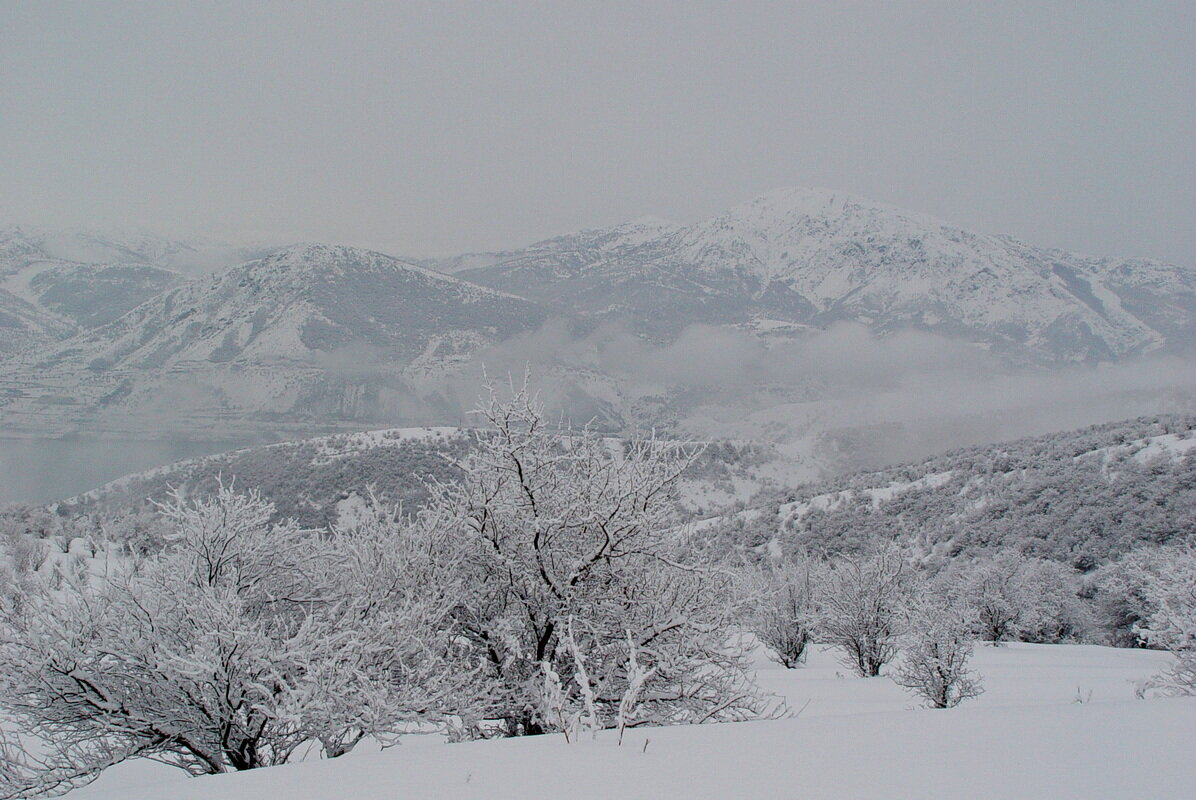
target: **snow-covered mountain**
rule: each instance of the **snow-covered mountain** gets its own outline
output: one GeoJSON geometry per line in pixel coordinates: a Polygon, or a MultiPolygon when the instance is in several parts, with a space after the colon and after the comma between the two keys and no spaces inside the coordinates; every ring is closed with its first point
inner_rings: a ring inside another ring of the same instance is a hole
{"type": "Polygon", "coordinates": [[[547,313],[531,302],[419,267],[379,253],[341,246],[297,245],[205,279],[186,282],[147,301],[116,320],[49,347],[26,352],[2,363],[0,377],[11,389],[1,412],[13,426],[19,421],[70,428],[115,415],[126,421],[161,413],[194,412],[193,424],[204,418],[225,423],[250,417],[304,419],[327,423],[348,419],[384,419],[404,402],[404,376],[423,370],[441,369],[485,346],[543,323],[547,313]]]}
{"type": "Polygon", "coordinates": [[[0,264],[9,263],[12,257],[31,256],[40,259],[89,264],[151,265],[192,276],[208,274],[263,256],[278,248],[264,245],[242,246],[219,241],[195,239],[177,239],[142,230],[114,231],[84,230],[55,230],[32,226],[0,225],[0,264]]]}
{"type": "Polygon", "coordinates": [[[409,363],[417,359],[449,359],[489,341],[505,338],[543,319],[543,312],[525,300],[461,281],[375,252],[340,246],[297,245],[207,279],[190,282],[151,300],[111,324],[74,339],[46,360],[53,362],[66,359],[101,361],[104,368],[169,368],[193,362],[307,362],[349,347],[372,347],[386,363],[409,363]]]}
{"type": "Polygon", "coordinates": [[[665,223],[635,223],[548,240],[521,251],[466,256],[439,264],[473,281],[521,295],[573,312],[632,319],[640,330],[668,333],[694,322],[810,325],[822,328],[841,320],[861,321],[880,334],[910,328],[932,331],[974,342],[1018,361],[1054,362],[1103,361],[1149,351],[1191,351],[1196,348],[1196,270],[1140,259],[1097,258],[1027,245],[1009,237],[974,234],[935,219],[841,193],[814,189],[785,189],[769,193],[714,217],[682,228],[665,223]]]}
{"type": "MultiPolygon", "coordinates": [[[[926,216],[823,190],[788,189],[772,192],[710,219],[684,226],[651,219],[558,237],[523,249],[416,264],[361,249],[310,244],[279,249],[218,274],[188,279],[168,266],[192,258],[204,248],[150,236],[113,239],[81,234],[63,238],[9,227],[0,236],[0,422],[35,435],[124,418],[116,429],[126,431],[155,409],[198,410],[212,425],[306,419],[308,435],[351,424],[459,424],[463,402],[447,376],[485,351],[488,366],[518,372],[530,361],[557,383],[563,409],[582,421],[601,416],[611,431],[658,428],[709,417],[692,435],[754,437],[751,431],[721,429],[779,407],[786,430],[794,427],[796,405],[827,400],[826,377],[808,362],[795,379],[787,367],[818,330],[849,321],[881,336],[905,330],[927,331],[987,349],[998,358],[976,363],[1057,364],[1114,361],[1142,353],[1196,353],[1196,270],[1156,262],[1089,257],[1027,245],[1007,237],[974,234],[926,216]],[[678,333],[696,322],[739,329],[723,347],[722,372],[695,382],[673,368],[706,352],[678,333]],[[609,319],[623,320],[649,343],[630,337],[573,341],[609,319]],[[539,328],[554,315],[566,320],[530,338],[510,338],[539,328]],[[729,370],[725,361],[751,357],[754,370],[729,370]],[[711,406],[712,392],[728,394],[711,416],[694,410],[711,406]],[[758,390],[771,394],[745,402],[743,395],[758,390]]],[[[1122,414],[1157,410],[1134,405],[1122,414]]]]}
{"type": "Polygon", "coordinates": [[[38,230],[11,226],[0,229],[0,326],[7,334],[0,343],[0,353],[10,353],[37,346],[44,346],[73,334],[110,322],[143,302],[184,280],[184,275],[165,265],[182,251],[183,245],[145,236],[125,245],[90,234],[51,234],[38,230]]]}

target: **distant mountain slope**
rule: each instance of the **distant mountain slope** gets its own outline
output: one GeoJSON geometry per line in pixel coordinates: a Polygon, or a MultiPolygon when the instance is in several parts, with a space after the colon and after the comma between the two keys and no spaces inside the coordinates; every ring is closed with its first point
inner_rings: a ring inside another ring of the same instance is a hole
{"type": "Polygon", "coordinates": [[[190,281],[155,297],[113,321],[55,345],[28,352],[0,365],[0,378],[13,389],[1,412],[10,424],[16,419],[29,424],[80,425],[102,418],[139,417],[143,426],[154,414],[191,415],[192,424],[230,425],[255,417],[260,420],[303,419],[326,425],[343,420],[391,420],[405,401],[404,374],[444,368],[487,345],[543,324],[548,312],[530,301],[469,283],[377,253],[353,248],[300,244],[211,277],[190,281]]]}
{"type": "Polygon", "coordinates": [[[517,260],[521,261],[542,258],[551,263],[564,264],[562,275],[567,275],[571,269],[584,268],[600,260],[633,252],[639,247],[681,229],[677,224],[653,218],[642,218],[608,228],[579,231],[545,240],[521,249],[487,253],[470,253],[444,259],[427,259],[419,262],[424,266],[451,274],[497,266],[517,260]]]}
{"type": "Polygon", "coordinates": [[[420,356],[443,358],[469,351],[483,342],[504,338],[542,321],[545,314],[529,302],[436,273],[379,253],[346,247],[301,244],[231,269],[220,275],[183,285],[137,308],[114,323],[73,340],[46,360],[102,359],[107,366],[137,368],[172,367],[190,362],[271,361],[311,361],[314,354],[327,354],[353,345],[377,348],[386,360],[408,362],[420,356]]]}
{"type": "Polygon", "coordinates": [[[184,280],[181,274],[153,263],[152,256],[166,257],[164,253],[141,253],[113,245],[84,247],[82,239],[73,246],[58,246],[47,234],[14,227],[0,228],[0,323],[8,334],[0,345],[0,354],[49,344],[78,332],[110,322],[141,303],[184,280]]]}
{"type": "Polygon", "coordinates": [[[105,265],[40,262],[30,276],[21,276],[41,307],[71,320],[82,329],[88,330],[113,321],[145,301],[182,282],[182,277],[177,273],[150,265],[124,264],[105,265]]]}
{"type": "Polygon", "coordinates": [[[880,333],[912,327],[970,340],[1016,360],[1055,362],[1112,360],[1144,351],[1196,351],[1196,270],[1151,261],[1096,258],[1029,246],[1008,237],[975,234],[934,219],[840,193],[807,189],[785,189],[766,194],[715,217],[682,227],[665,224],[631,224],[549,240],[519,251],[463,257],[438,263],[466,278],[576,312],[630,318],[643,330],[667,333],[694,322],[743,323],[770,319],[820,327],[842,320],[862,321],[880,333]]]}
{"type": "Polygon", "coordinates": [[[193,239],[185,241],[142,231],[51,230],[37,227],[9,225],[0,227],[0,263],[4,263],[8,257],[23,250],[28,255],[31,251],[39,259],[86,264],[150,265],[191,276],[206,274],[266,255],[277,248],[270,246],[238,246],[223,242],[193,239]]]}
{"type": "Polygon", "coordinates": [[[705,522],[711,536],[731,546],[852,550],[878,540],[898,540],[931,555],[952,556],[993,547],[1011,547],[1087,569],[1140,544],[1166,542],[1196,535],[1196,415],[1177,415],[1143,418],[998,444],[960,449],[918,463],[829,480],[753,500],[749,511],[705,522]]]}
{"type": "Polygon", "coordinates": [[[64,338],[76,330],[76,326],[69,320],[47,311],[0,287],[0,359],[12,354],[64,338]]]}

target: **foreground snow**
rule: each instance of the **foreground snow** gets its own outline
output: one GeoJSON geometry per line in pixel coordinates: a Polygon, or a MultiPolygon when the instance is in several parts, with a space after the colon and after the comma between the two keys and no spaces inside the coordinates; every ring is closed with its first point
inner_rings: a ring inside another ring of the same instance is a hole
{"type": "Polygon", "coordinates": [[[173,770],[150,764],[124,764],[70,798],[108,800],[284,797],[293,800],[412,798],[660,797],[947,798],[1185,797],[1196,782],[1192,745],[1196,738],[1196,699],[1135,699],[1134,685],[1168,663],[1166,654],[1085,646],[1011,645],[979,648],[973,664],[985,676],[985,695],[949,712],[921,710],[890,680],[850,678],[828,652],[815,652],[806,668],[790,671],[762,662],[760,683],[786,698],[799,717],[750,723],[632,731],[620,748],[610,735],[568,746],[559,736],[447,745],[421,740],[381,753],[355,753],[336,761],[316,761],[234,775],[188,779],[173,770]]]}

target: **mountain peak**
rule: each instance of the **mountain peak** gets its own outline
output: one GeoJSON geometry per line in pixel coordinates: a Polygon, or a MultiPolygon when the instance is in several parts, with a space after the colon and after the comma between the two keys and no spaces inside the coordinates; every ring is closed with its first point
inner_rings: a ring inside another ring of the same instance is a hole
{"type": "Polygon", "coordinates": [[[883,218],[906,227],[920,227],[932,229],[953,228],[949,223],[928,214],[911,211],[846,192],[818,187],[783,187],[766,192],[745,203],[733,207],[715,219],[728,218],[759,221],[790,226],[796,219],[807,218],[830,221],[865,220],[883,218]]]}
{"type": "Polygon", "coordinates": [[[399,260],[379,252],[346,245],[315,242],[299,242],[272,251],[262,261],[308,266],[332,263],[351,263],[384,260],[398,261],[399,260]]]}
{"type": "Polygon", "coordinates": [[[235,270],[259,273],[275,272],[281,277],[311,276],[316,279],[325,279],[341,275],[376,273],[406,273],[420,276],[424,280],[442,283],[456,281],[454,278],[381,252],[348,245],[311,242],[303,242],[290,245],[273,251],[259,259],[241,265],[235,270]]]}
{"type": "Polygon", "coordinates": [[[1159,349],[1191,350],[1196,306],[1196,275],[1156,262],[1101,259],[1030,246],[1008,237],[971,232],[929,215],[911,212],[844,192],[820,188],[790,187],[772,190],[710,218],[652,235],[651,229],[632,230],[630,224],[546,242],[519,252],[506,253],[466,273],[470,280],[584,313],[633,317],[648,330],[669,332],[700,321],[754,324],[757,318],[823,328],[840,321],[862,322],[880,334],[911,328],[961,337],[1016,361],[1099,361],[1159,349]]]}

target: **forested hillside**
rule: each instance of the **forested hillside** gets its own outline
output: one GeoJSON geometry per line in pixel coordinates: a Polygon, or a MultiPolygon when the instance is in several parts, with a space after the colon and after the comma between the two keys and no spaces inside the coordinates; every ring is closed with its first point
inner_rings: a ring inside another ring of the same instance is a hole
{"type": "Polygon", "coordinates": [[[239,450],[184,462],[123,478],[99,489],[57,504],[58,515],[69,517],[99,512],[103,516],[119,515],[164,500],[173,488],[194,496],[207,495],[223,481],[243,491],[257,490],[275,504],[278,518],[293,518],[305,527],[322,528],[337,521],[337,504],[353,495],[374,490],[384,501],[416,508],[426,499],[426,482],[455,477],[451,462],[473,447],[474,432],[450,428],[404,429],[339,435],[239,450]]]}
{"type": "Polygon", "coordinates": [[[1025,554],[1059,560],[1086,571],[1139,545],[1168,543],[1196,533],[1196,415],[1178,415],[1141,418],[989,446],[959,449],[921,462],[810,484],[800,488],[762,493],[744,511],[727,518],[707,521],[711,536],[737,548],[768,546],[784,550],[857,551],[880,540],[897,540],[929,555],[947,557],[1000,548],[1015,548],[1025,554]]]}
{"type": "MultiPolygon", "coordinates": [[[[142,514],[152,520],[154,503],[165,501],[173,489],[190,496],[208,496],[222,483],[233,483],[239,491],[258,491],[275,505],[277,519],[294,519],[306,528],[323,528],[336,524],[358,499],[372,493],[385,503],[400,505],[408,512],[418,511],[428,497],[428,483],[458,478],[456,462],[475,449],[482,430],[442,427],[394,429],[337,435],[243,449],[182,462],[125,477],[97,489],[52,505],[55,517],[64,522],[89,517],[108,521],[142,514]]],[[[762,483],[791,467],[770,448],[759,444],[726,441],[700,444],[700,457],[687,469],[681,485],[684,505],[691,514],[727,508],[756,491],[762,483]]]]}

